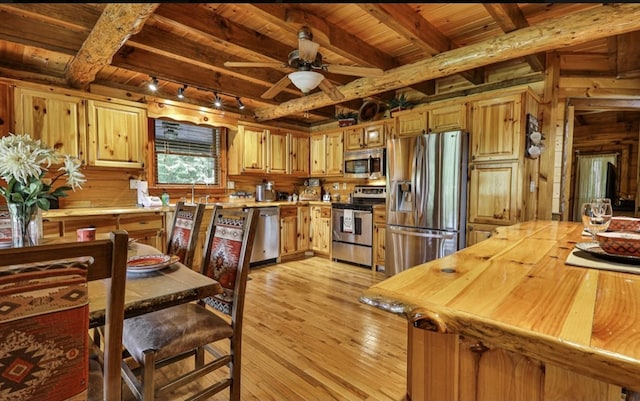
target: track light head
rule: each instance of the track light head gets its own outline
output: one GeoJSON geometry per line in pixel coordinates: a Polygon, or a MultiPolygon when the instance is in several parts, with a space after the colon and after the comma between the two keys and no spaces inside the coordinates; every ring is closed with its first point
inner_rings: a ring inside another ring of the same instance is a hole
{"type": "Polygon", "coordinates": [[[151,80],[148,86],[150,90],[155,91],[159,90],[158,89],[158,85],[159,85],[158,81],[156,77],[151,77],[151,80]]]}
{"type": "Polygon", "coordinates": [[[236,97],[238,108],[238,109],[242,110],[246,107],[245,106],[239,97],[236,97]]]}
{"type": "Polygon", "coordinates": [[[177,98],[178,97],[180,99],[184,99],[185,95],[184,96],[184,92],[187,87],[187,85],[182,86],[184,87],[178,88],[177,98]]]}
{"type": "Polygon", "coordinates": [[[222,99],[218,96],[217,92],[214,92],[214,103],[215,107],[219,107],[218,108],[222,107],[222,99]]]}

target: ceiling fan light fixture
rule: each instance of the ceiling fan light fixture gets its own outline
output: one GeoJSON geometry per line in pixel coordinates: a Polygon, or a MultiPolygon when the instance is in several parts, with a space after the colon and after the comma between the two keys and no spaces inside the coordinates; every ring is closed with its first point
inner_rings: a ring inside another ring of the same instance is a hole
{"type": "Polygon", "coordinates": [[[314,71],[297,71],[289,74],[288,76],[292,83],[305,94],[316,88],[324,78],[323,75],[314,71]]]}

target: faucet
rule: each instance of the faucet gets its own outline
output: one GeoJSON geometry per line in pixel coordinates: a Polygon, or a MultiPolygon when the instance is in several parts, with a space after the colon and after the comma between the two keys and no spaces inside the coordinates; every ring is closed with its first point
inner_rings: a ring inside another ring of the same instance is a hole
{"type": "Polygon", "coordinates": [[[191,193],[191,204],[195,204],[195,185],[199,183],[204,184],[207,188],[209,183],[203,180],[199,180],[201,181],[196,181],[192,182],[191,193]]]}

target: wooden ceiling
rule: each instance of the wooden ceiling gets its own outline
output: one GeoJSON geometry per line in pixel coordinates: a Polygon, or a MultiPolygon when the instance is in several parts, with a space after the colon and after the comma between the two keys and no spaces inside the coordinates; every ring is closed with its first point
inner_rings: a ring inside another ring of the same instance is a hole
{"type": "Polygon", "coordinates": [[[307,127],[332,120],[338,108],[357,110],[366,98],[383,102],[393,97],[396,91],[411,88],[428,100],[468,91],[543,79],[546,51],[556,50],[561,54],[561,75],[640,77],[640,4],[566,3],[414,3],[348,3],[340,4],[300,3],[213,3],[193,4],[173,3],[29,4],[7,3],[0,6],[0,79],[28,81],[143,102],[153,97],[175,99],[179,88],[186,86],[184,102],[211,107],[214,91],[222,97],[224,109],[257,121],[271,121],[307,127]],[[343,94],[343,100],[336,101],[318,88],[305,97],[293,84],[283,88],[272,100],[261,97],[292,70],[285,67],[290,52],[298,47],[298,33],[302,27],[309,27],[327,65],[379,68],[382,76],[364,77],[321,71],[329,86],[343,94]],[[225,67],[225,61],[280,63],[284,66],[254,68],[225,67]],[[146,87],[152,76],[160,81],[159,93],[153,94],[146,87]],[[238,111],[236,97],[240,97],[246,108],[238,111]]]}

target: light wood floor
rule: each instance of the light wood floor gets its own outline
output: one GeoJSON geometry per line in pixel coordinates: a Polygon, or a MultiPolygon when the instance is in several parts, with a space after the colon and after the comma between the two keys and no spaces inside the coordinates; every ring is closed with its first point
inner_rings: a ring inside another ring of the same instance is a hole
{"type": "MultiPolygon", "coordinates": [[[[323,258],[313,257],[270,266],[252,269],[248,283],[245,307],[242,364],[242,399],[263,401],[306,400],[376,400],[403,400],[406,392],[406,353],[407,323],[405,319],[359,302],[358,298],[365,289],[385,278],[383,273],[375,273],[365,268],[330,261],[323,258]]],[[[228,390],[223,390],[213,400],[228,400],[228,390]]],[[[181,400],[181,394],[173,394],[170,400],[181,400]]],[[[168,375],[176,373],[173,368],[162,373],[168,375]]]]}

